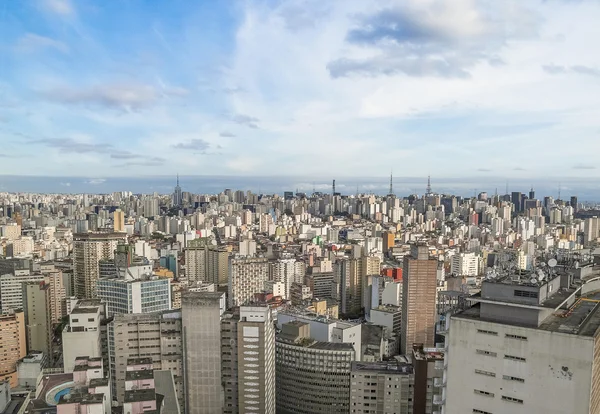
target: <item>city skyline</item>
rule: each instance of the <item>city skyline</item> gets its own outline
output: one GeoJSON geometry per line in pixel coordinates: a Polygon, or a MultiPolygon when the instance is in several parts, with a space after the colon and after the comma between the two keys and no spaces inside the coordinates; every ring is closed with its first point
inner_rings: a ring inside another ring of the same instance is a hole
{"type": "Polygon", "coordinates": [[[378,175],[382,169],[415,171],[415,175],[517,179],[522,176],[568,178],[598,176],[593,151],[581,151],[596,145],[600,123],[594,113],[599,101],[600,56],[588,50],[589,39],[599,35],[600,4],[596,2],[505,1],[501,2],[461,0],[448,3],[431,1],[375,2],[350,1],[326,3],[316,1],[258,2],[174,2],[149,4],[135,0],[119,6],[110,3],[44,0],[6,3],[0,15],[0,35],[4,43],[0,88],[1,172],[20,171],[25,160],[35,165],[39,175],[106,177],[124,175],[141,176],[209,173],[219,175],[305,175],[308,169],[317,169],[320,176],[378,175]]]}

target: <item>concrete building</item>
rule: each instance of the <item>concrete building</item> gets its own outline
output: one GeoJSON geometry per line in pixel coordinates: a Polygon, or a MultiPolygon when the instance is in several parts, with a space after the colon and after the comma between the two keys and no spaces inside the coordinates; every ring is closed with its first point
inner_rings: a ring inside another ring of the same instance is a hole
{"type": "Polygon", "coordinates": [[[27,346],[25,320],[23,311],[16,311],[12,313],[0,315],[0,347],[5,351],[0,354],[0,382],[9,381],[11,388],[17,387],[18,383],[17,370],[17,362],[27,355],[27,346]]]}
{"type": "Polygon", "coordinates": [[[187,292],[182,295],[182,316],[184,355],[185,410],[186,413],[209,414],[219,414],[223,412],[224,402],[224,396],[221,373],[221,305],[224,298],[224,293],[196,292],[187,292]],[[202,350],[196,353],[195,350],[202,350]]]}
{"type": "Polygon", "coordinates": [[[171,297],[170,279],[149,275],[145,275],[138,279],[108,278],[103,278],[98,280],[97,296],[105,302],[107,307],[107,316],[110,317],[117,314],[130,313],[145,313],[165,311],[171,309],[172,302],[171,297]]]}
{"type": "Polygon", "coordinates": [[[126,380],[128,368],[131,358],[145,358],[149,359],[154,370],[167,370],[173,373],[178,399],[183,409],[184,397],[183,366],[183,357],[182,315],[180,311],[167,311],[145,314],[117,314],[109,325],[109,353],[111,377],[113,381],[113,392],[117,401],[124,403],[126,395],[126,380]]]}
{"type": "Polygon", "coordinates": [[[283,297],[285,299],[290,300],[291,296],[291,288],[293,283],[304,283],[304,269],[301,263],[292,258],[281,259],[269,264],[269,280],[283,283],[285,287],[284,289],[285,293],[283,297]]]}
{"type": "Polygon", "coordinates": [[[444,384],[444,350],[436,348],[425,348],[419,344],[413,345],[412,358],[412,362],[414,369],[413,412],[417,413],[431,414],[440,413],[444,402],[443,386],[444,384]]]}
{"type": "Polygon", "coordinates": [[[23,307],[25,319],[27,342],[27,348],[28,352],[35,351],[43,352],[48,358],[51,363],[54,359],[52,344],[53,342],[53,332],[50,305],[51,301],[49,285],[44,282],[28,282],[23,285],[23,307]]]}
{"type": "Polygon", "coordinates": [[[294,321],[282,325],[282,330],[276,339],[276,367],[277,413],[287,414],[346,413],[350,412],[351,365],[355,358],[355,353],[353,348],[350,344],[342,343],[318,342],[312,338],[310,324],[300,321],[294,321]]]}
{"type": "Polygon", "coordinates": [[[224,414],[239,414],[238,389],[238,336],[239,308],[237,312],[227,312],[223,314],[221,322],[221,357],[222,381],[224,389],[224,414]]]}
{"type": "Polygon", "coordinates": [[[403,266],[402,317],[401,350],[403,354],[410,353],[414,343],[422,344],[426,347],[433,347],[435,335],[437,286],[437,271],[438,263],[436,259],[430,259],[428,245],[411,245],[411,256],[405,256],[403,266]]]}
{"type": "Polygon", "coordinates": [[[408,363],[390,361],[386,362],[353,362],[351,368],[350,413],[373,414],[410,414],[420,412],[413,410],[414,392],[414,381],[413,366],[408,363]]]}
{"type": "Polygon", "coordinates": [[[480,295],[469,298],[473,306],[449,318],[449,328],[445,399],[445,413],[473,412],[478,413],[567,413],[578,414],[600,412],[600,316],[598,303],[600,299],[600,278],[594,277],[573,285],[570,269],[559,269],[551,276],[541,279],[529,275],[523,278],[510,275],[482,282],[480,295]]]}
{"type": "Polygon", "coordinates": [[[216,285],[227,285],[227,278],[229,251],[223,247],[208,245],[206,239],[197,239],[188,242],[188,246],[184,251],[186,270],[186,276],[189,282],[198,282],[213,283],[216,285]]]}
{"type": "Polygon", "coordinates": [[[75,365],[75,360],[79,357],[87,356],[93,358],[102,357],[102,351],[101,324],[105,318],[105,305],[101,303],[99,299],[91,299],[87,300],[80,300],[69,315],[69,322],[62,331],[62,344],[64,371],[66,373],[73,372],[75,365]]]}
{"type": "Polygon", "coordinates": [[[347,321],[332,320],[321,316],[315,316],[315,314],[303,313],[297,313],[289,311],[280,311],[277,315],[277,325],[280,330],[284,324],[294,321],[297,321],[309,324],[311,337],[316,340],[322,342],[343,343],[350,344],[355,351],[355,360],[360,362],[361,358],[362,330],[361,324],[347,321]]]}
{"type": "Polygon", "coordinates": [[[125,232],[125,216],[124,212],[120,209],[116,209],[113,214],[113,226],[114,232],[118,233],[122,233],[125,232]]]}
{"type": "Polygon", "coordinates": [[[2,313],[11,312],[18,309],[23,309],[23,283],[36,282],[38,283],[46,280],[45,276],[41,274],[30,274],[30,270],[26,270],[16,270],[11,274],[5,274],[0,276],[0,293],[2,313]]]}
{"type": "Polygon", "coordinates": [[[229,263],[228,299],[229,307],[241,306],[248,303],[254,298],[254,294],[260,292],[264,289],[264,283],[268,280],[269,268],[269,263],[267,258],[235,258],[231,257],[229,263]]]}
{"type": "Polygon", "coordinates": [[[456,276],[479,276],[479,264],[480,260],[478,256],[473,253],[458,253],[452,256],[451,263],[451,273],[456,276]]]}
{"type": "Polygon", "coordinates": [[[46,280],[49,286],[50,292],[50,306],[51,320],[53,324],[57,324],[61,321],[63,317],[67,315],[66,310],[66,292],[63,275],[61,271],[54,271],[45,274],[46,280]]]}
{"type": "Polygon", "coordinates": [[[401,333],[401,328],[402,312],[401,307],[397,306],[389,305],[380,305],[380,306],[371,310],[370,318],[370,322],[376,325],[383,326],[387,328],[392,332],[401,333]]]}
{"type": "Polygon", "coordinates": [[[97,295],[97,281],[99,277],[99,261],[103,259],[113,259],[118,242],[124,240],[126,236],[125,234],[111,233],[83,233],[74,235],[73,246],[73,265],[75,289],[75,295],[80,298],[95,298],[97,295]]]}

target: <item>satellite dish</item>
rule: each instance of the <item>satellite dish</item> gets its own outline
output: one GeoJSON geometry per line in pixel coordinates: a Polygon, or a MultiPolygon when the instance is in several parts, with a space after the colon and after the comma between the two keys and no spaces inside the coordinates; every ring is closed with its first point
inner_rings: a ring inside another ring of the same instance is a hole
{"type": "Polygon", "coordinates": [[[540,268],[541,267],[545,267],[546,265],[546,263],[542,261],[542,262],[539,263],[540,268]]]}
{"type": "Polygon", "coordinates": [[[544,280],[546,276],[542,269],[538,269],[537,273],[538,275],[538,280],[540,281],[544,280]]]}
{"type": "Polygon", "coordinates": [[[533,284],[537,284],[538,280],[537,278],[533,277],[530,279],[530,283],[533,284]]]}
{"type": "Polygon", "coordinates": [[[553,258],[548,261],[548,266],[551,268],[555,268],[558,263],[556,259],[553,258]]]}

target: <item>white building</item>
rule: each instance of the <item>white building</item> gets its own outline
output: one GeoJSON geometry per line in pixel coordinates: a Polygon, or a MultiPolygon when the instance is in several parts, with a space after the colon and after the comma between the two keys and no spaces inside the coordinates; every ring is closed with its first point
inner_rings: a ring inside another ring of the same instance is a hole
{"type": "Polygon", "coordinates": [[[479,275],[479,264],[480,260],[478,256],[474,253],[460,253],[452,256],[451,263],[451,273],[457,276],[475,276],[479,275]]]}
{"type": "Polygon", "coordinates": [[[91,358],[102,357],[101,328],[101,323],[105,314],[105,307],[98,299],[85,299],[79,301],[73,310],[69,313],[69,323],[64,329],[62,335],[62,343],[64,370],[65,373],[73,372],[76,358],[87,356],[91,358]]]}
{"type": "Polygon", "coordinates": [[[474,306],[451,317],[449,327],[445,399],[445,413],[514,413],[583,414],[600,412],[600,390],[598,376],[600,369],[600,357],[597,351],[600,347],[600,316],[597,304],[600,300],[600,280],[596,278],[576,289],[569,287],[567,273],[542,282],[515,282],[508,278],[482,282],[481,297],[473,298],[474,306]]]}
{"type": "Polygon", "coordinates": [[[6,274],[0,276],[0,293],[2,313],[6,313],[14,310],[23,308],[23,284],[29,282],[40,282],[45,280],[45,276],[41,274],[30,274],[30,270],[15,270],[14,274],[6,274]]]}

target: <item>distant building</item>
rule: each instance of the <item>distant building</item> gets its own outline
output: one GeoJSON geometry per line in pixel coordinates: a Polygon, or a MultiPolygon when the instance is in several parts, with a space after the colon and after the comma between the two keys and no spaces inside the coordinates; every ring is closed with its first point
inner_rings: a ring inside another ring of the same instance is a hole
{"type": "Polygon", "coordinates": [[[17,387],[18,383],[17,372],[17,362],[27,355],[27,346],[25,320],[24,313],[20,310],[12,313],[0,315],[0,345],[4,352],[0,354],[0,381],[9,381],[12,388],[17,387]]]}
{"type": "Polygon", "coordinates": [[[264,283],[268,280],[269,268],[269,263],[267,258],[235,258],[231,257],[229,263],[229,269],[228,294],[229,307],[241,306],[248,303],[254,298],[254,294],[260,292],[264,289],[264,283]]]}

